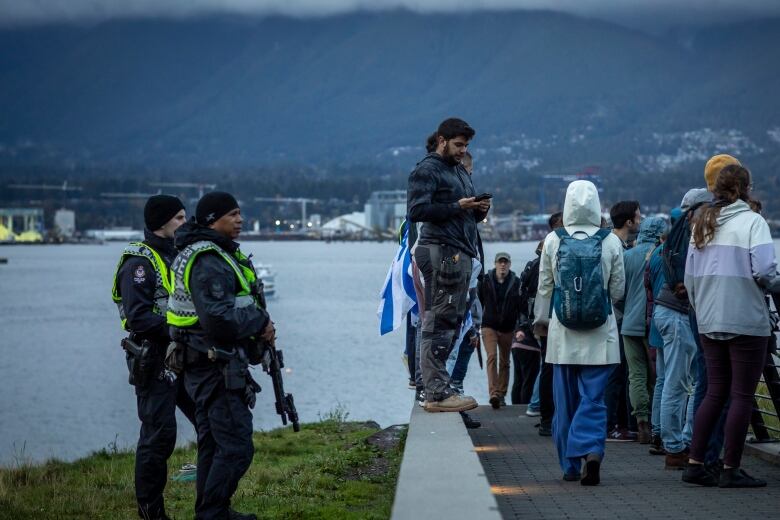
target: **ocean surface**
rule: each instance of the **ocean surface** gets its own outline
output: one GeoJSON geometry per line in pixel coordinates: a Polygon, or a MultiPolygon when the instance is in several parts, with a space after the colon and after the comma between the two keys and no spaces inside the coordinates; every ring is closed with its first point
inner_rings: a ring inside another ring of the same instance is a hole
{"type": "MultiPolygon", "coordinates": [[[[21,460],[41,461],[51,457],[70,461],[106,447],[133,448],[140,428],[133,388],[127,382],[127,371],[119,341],[124,336],[111,295],[112,278],[123,243],[99,245],[0,246],[0,256],[9,260],[0,270],[0,465],[9,465],[21,460]]],[[[408,422],[414,392],[407,388],[407,372],[402,360],[405,340],[404,328],[380,338],[377,315],[379,292],[397,247],[395,243],[245,242],[242,249],[276,271],[277,297],[269,301],[269,310],[278,330],[278,345],[283,351],[289,372],[285,374],[286,391],[293,393],[302,422],[315,422],[337,409],[347,413],[350,420],[374,420],[383,426],[408,422]]],[[[275,412],[269,378],[259,368],[254,375],[263,388],[253,413],[255,429],[266,430],[282,425],[275,412]]],[[[519,273],[532,257],[536,243],[485,243],[486,256],[490,259],[499,251],[508,251],[513,257],[513,270],[519,273]]],[[[465,384],[465,391],[485,403],[488,397],[485,372],[480,370],[474,355],[465,384]]],[[[179,414],[178,443],[195,440],[192,426],[179,414]]]]}

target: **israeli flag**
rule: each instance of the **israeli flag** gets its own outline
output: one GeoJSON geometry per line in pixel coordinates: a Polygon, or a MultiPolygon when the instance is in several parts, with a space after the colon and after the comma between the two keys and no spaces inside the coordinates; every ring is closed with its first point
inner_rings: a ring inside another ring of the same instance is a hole
{"type": "Polygon", "coordinates": [[[412,259],[411,252],[408,246],[408,232],[409,224],[406,223],[398,251],[391,265],[381,292],[378,313],[380,325],[380,335],[384,335],[400,327],[409,310],[415,317],[419,314],[412,274],[412,259]]]}

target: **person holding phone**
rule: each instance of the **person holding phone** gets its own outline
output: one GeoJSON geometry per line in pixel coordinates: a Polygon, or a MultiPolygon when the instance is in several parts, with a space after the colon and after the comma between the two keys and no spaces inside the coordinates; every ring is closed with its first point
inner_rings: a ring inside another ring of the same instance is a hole
{"type": "Polygon", "coordinates": [[[421,366],[424,387],[425,409],[430,412],[448,412],[465,411],[478,406],[472,397],[457,394],[452,388],[446,362],[461,326],[468,303],[468,286],[472,268],[472,260],[479,257],[477,242],[477,222],[484,220],[490,208],[490,199],[476,200],[476,193],[470,176],[462,164],[469,144],[476,132],[464,121],[454,117],[440,123],[436,133],[437,150],[426,155],[410,174],[407,193],[409,220],[423,223],[413,255],[422,276],[425,295],[425,311],[422,325],[421,366]]]}

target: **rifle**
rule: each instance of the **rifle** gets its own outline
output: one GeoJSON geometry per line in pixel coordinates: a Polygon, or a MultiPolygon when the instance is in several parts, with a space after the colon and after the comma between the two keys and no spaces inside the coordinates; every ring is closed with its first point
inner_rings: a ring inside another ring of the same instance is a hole
{"type": "MultiPolygon", "coordinates": [[[[260,362],[265,372],[271,377],[275,398],[276,413],[281,417],[283,425],[287,425],[289,420],[292,424],[294,432],[299,432],[300,428],[298,415],[292,393],[285,393],[281,369],[285,367],[282,350],[276,349],[274,342],[266,342],[258,338],[257,348],[260,352],[260,362]]],[[[267,311],[266,300],[264,294],[264,286],[262,279],[258,277],[252,287],[252,293],[255,297],[260,308],[267,311]]],[[[253,365],[256,360],[254,354],[252,358],[253,365]]],[[[250,260],[249,264],[254,272],[254,270],[250,260]]]]}
{"type": "Polygon", "coordinates": [[[294,402],[293,394],[285,393],[283,382],[283,378],[281,370],[284,366],[283,354],[281,350],[276,349],[275,345],[266,342],[261,356],[261,363],[265,372],[271,377],[275,398],[276,413],[280,415],[282,420],[283,425],[287,425],[288,419],[292,424],[294,432],[299,432],[300,428],[298,414],[294,402]]]}

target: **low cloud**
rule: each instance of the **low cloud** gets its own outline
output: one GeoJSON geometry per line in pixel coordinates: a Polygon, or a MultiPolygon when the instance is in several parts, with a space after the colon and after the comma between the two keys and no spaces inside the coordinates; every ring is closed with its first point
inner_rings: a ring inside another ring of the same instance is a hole
{"type": "Polygon", "coordinates": [[[182,17],[212,13],[249,14],[255,15],[282,14],[297,16],[320,16],[360,10],[377,10],[402,8],[423,12],[454,12],[467,10],[546,9],[611,19],[631,18],[651,13],[658,18],[648,20],[648,24],[661,19],[683,22],[710,22],[736,17],[742,18],[780,15],[780,3],[775,0],[688,0],[681,2],[674,0],[634,0],[630,3],[623,0],[122,0],[4,0],[0,5],[0,22],[7,24],[61,21],[98,21],[115,18],[132,17],[182,17]]]}

